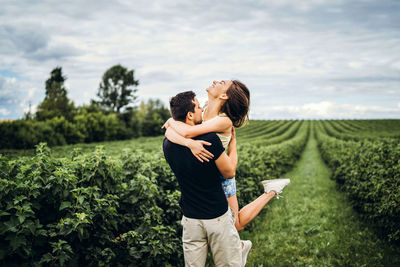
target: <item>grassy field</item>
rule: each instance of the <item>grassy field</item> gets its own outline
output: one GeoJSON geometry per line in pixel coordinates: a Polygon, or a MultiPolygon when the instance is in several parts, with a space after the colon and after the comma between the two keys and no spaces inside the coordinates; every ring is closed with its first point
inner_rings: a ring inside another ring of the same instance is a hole
{"type": "MultiPolygon", "coordinates": [[[[252,240],[253,247],[249,255],[247,266],[400,266],[400,247],[389,244],[380,238],[370,226],[362,222],[359,216],[348,203],[345,196],[335,188],[335,182],[329,179],[330,171],[323,162],[319,154],[315,138],[312,134],[303,155],[295,168],[285,176],[290,177],[292,182],[284,191],[284,198],[270,202],[257,219],[251,232],[244,231],[240,233],[242,239],[252,240]]],[[[240,178],[236,181],[240,184],[240,178]]]]}

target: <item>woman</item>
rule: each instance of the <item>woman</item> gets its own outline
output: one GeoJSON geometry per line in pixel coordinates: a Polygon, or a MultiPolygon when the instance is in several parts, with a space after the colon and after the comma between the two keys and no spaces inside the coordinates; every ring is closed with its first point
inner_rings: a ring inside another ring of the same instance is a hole
{"type": "MultiPolygon", "coordinates": [[[[202,144],[209,145],[211,144],[200,140],[196,141],[186,139],[210,132],[216,132],[226,150],[231,139],[236,138],[235,135],[234,127],[240,127],[244,122],[248,120],[248,115],[250,99],[250,94],[248,89],[242,82],[235,80],[224,80],[222,81],[215,81],[206,90],[208,94],[208,102],[204,108],[202,124],[191,126],[182,122],[174,121],[171,117],[164,125],[165,128],[171,127],[173,131],[165,134],[170,141],[183,145],[188,146],[197,159],[201,161],[207,161],[214,156],[204,148],[202,144]]],[[[236,194],[236,183],[235,178],[227,179],[221,176],[221,183],[229,205],[235,212],[236,216],[235,226],[238,231],[240,231],[257,216],[264,206],[274,197],[278,197],[284,187],[291,182],[289,179],[278,179],[262,181],[265,192],[255,200],[244,207],[239,211],[238,201],[236,194]]]]}

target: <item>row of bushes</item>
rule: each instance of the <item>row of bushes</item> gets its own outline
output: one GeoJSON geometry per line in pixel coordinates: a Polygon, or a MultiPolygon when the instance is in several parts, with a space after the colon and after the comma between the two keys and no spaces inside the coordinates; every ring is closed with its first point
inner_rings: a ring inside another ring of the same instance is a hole
{"type": "Polygon", "coordinates": [[[13,121],[9,121],[0,123],[0,149],[25,149],[32,148],[40,142],[46,142],[49,146],[106,141],[113,140],[121,140],[133,138],[141,136],[154,136],[162,134],[161,125],[170,117],[169,112],[158,100],[154,101],[150,100],[147,104],[142,104],[139,110],[129,110],[123,114],[111,113],[106,113],[93,105],[79,109],[71,121],[62,116],[49,119],[44,121],[40,121],[33,119],[24,119],[13,121]]]}
{"type": "Polygon", "coordinates": [[[384,137],[399,138],[400,136],[399,132],[400,128],[400,120],[375,120],[355,121],[341,121],[327,120],[323,121],[324,131],[330,136],[338,138],[337,139],[358,141],[367,139],[371,140],[375,140],[384,137]],[[354,128],[356,127],[363,127],[361,128],[354,128]],[[346,122],[349,124],[344,124],[346,122]]]}
{"type": "Polygon", "coordinates": [[[286,140],[282,140],[281,143],[265,146],[258,145],[259,139],[252,138],[248,140],[241,140],[243,144],[238,146],[239,161],[236,173],[239,206],[242,207],[246,205],[258,197],[264,190],[260,183],[262,180],[279,178],[283,174],[293,168],[303,151],[309,136],[309,123],[304,122],[293,138],[286,140]]]}
{"type": "Polygon", "coordinates": [[[2,189],[0,193],[0,265],[19,266],[26,264],[37,266],[45,265],[60,266],[102,266],[107,265],[160,266],[168,264],[176,266],[181,263],[182,253],[178,220],[181,215],[178,200],[180,196],[175,179],[161,153],[153,155],[138,153],[132,154],[126,151],[119,159],[108,158],[100,147],[93,154],[79,155],[78,150],[71,159],[51,157],[49,148],[42,144],[37,147],[37,153],[32,159],[24,158],[8,161],[4,157],[0,158],[0,181],[2,189]]]}
{"type": "MultiPolygon", "coordinates": [[[[76,150],[70,159],[52,157],[49,148],[42,144],[37,149],[37,154],[31,158],[21,158],[10,161],[3,157],[0,158],[0,250],[0,264],[10,266],[30,265],[77,266],[183,266],[180,219],[181,211],[178,202],[180,196],[177,183],[169,167],[160,151],[150,154],[126,150],[121,157],[112,159],[106,156],[101,148],[90,154],[82,155],[76,150]]],[[[252,145],[250,140],[238,148],[240,159],[237,171],[238,197],[241,206],[250,202],[263,192],[261,180],[277,177],[293,166],[304,147],[308,134],[308,124],[304,123],[295,137],[280,144],[263,147],[252,145]]]]}
{"type": "Polygon", "coordinates": [[[366,219],[373,222],[381,229],[382,229],[389,240],[400,241],[400,150],[400,144],[397,139],[387,138],[383,138],[376,140],[345,141],[329,136],[320,125],[317,133],[318,145],[322,156],[325,161],[333,171],[332,178],[337,181],[338,186],[347,193],[352,204],[366,219]]]}
{"type": "Polygon", "coordinates": [[[62,145],[97,141],[110,140],[125,139],[126,128],[117,118],[115,114],[105,115],[101,113],[90,113],[86,115],[77,115],[72,123],[63,117],[56,117],[45,121],[27,120],[18,120],[10,122],[0,123],[0,134],[2,137],[0,141],[0,149],[6,148],[23,149],[31,148],[41,142],[46,142],[50,146],[62,145]]]}

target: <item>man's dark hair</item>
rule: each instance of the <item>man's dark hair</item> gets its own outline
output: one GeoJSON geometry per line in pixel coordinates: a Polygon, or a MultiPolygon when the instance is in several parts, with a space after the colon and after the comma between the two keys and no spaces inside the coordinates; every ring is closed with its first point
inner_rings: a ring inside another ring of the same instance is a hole
{"type": "Polygon", "coordinates": [[[186,122],[186,116],[188,112],[194,112],[195,106],[194,99],[196,95],[193,91],[187,91],[178,94],[170,99],[170,111],[173,119],[179,121],[186,122]]]}

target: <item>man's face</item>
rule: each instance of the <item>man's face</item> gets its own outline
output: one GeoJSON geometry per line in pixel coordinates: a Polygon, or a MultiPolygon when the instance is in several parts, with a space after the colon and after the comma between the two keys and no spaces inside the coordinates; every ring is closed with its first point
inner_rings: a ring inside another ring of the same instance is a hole
{"type": "Polygon", "coordinates": [[[220,81],[213,81],[213,82],[206,90],[209,94],[215,98],[217,98],[221,96],[221,95],[225,95],[227,91],[232,84],[232,81],[228,80],[224,80],[220,81]]]}
{"type": "Polygon", "coordinates": [[[202,115],[203,109],[199,104],[199,100],[198,102],[197,98],[194,98],[193,103],[194,101],[195,105],[193,116],[193,121],[195,125],[198,124],[200,124],[202,121],[202,115]]]}

